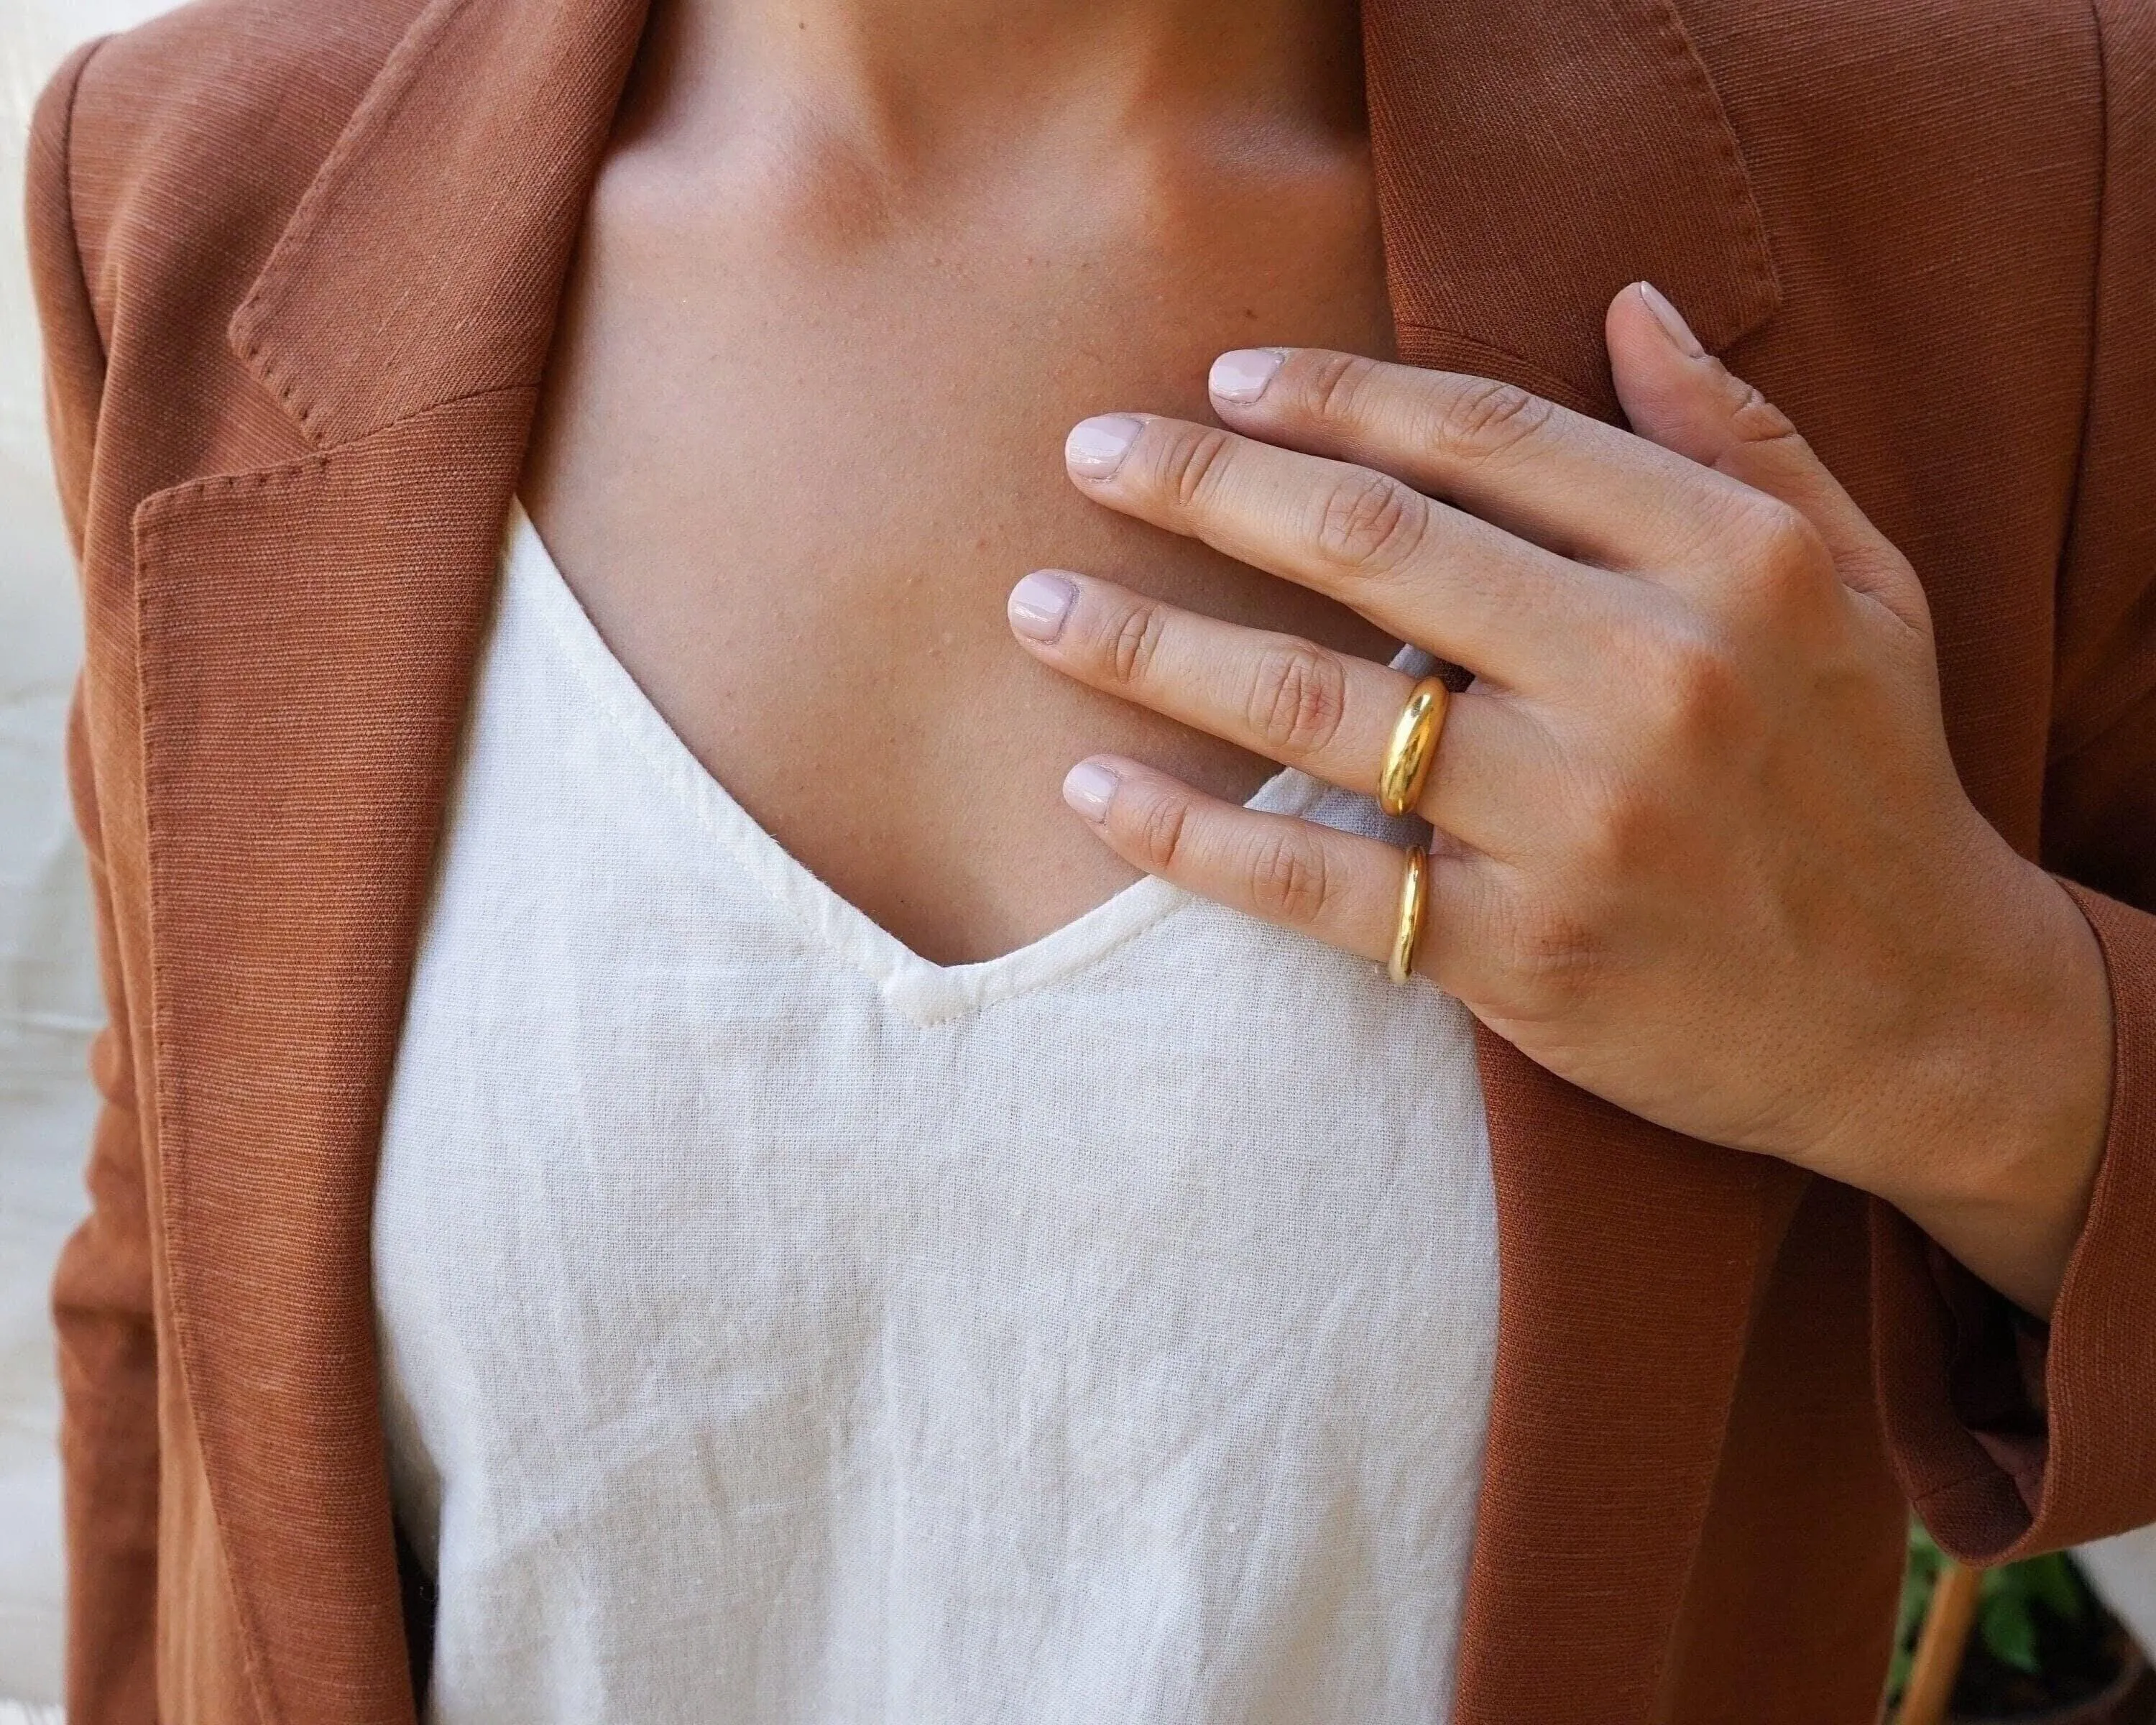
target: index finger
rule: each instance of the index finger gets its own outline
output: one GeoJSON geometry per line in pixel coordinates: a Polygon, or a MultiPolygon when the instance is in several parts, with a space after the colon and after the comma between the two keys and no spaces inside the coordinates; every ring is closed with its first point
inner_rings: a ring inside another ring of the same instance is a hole
{"type": "Polygon", "coordinates": [[[1558,553],[1635,572],[1696,560],[1716,525],[1740,509],[1748,488],[1672,450],[1507,382],[1320,349],[1265,349],[1231,352],[1215,361],[1210,382],[1214,403],[1224,422],[1249,434],[1327,457],[1376,468],[1558,553]]]}
{"type": "Polygon", "coordinates": [[[1398,637],[1517,691],[1577,685],[1588,674],[1623,578],[1566,560],[1376,471],[1281,448],[1221,429],[1161,417],[1122,414],[1084,421],[1072,432],[1066,455],[1074,477],[1100,501],[1161,527],[1195,537],[1235,558],[1330,596],[1398,637]]]}

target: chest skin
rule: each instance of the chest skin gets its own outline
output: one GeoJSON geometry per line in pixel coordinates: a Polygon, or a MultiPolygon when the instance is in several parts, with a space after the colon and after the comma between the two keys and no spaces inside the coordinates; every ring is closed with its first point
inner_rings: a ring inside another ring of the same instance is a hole
{"type": "Polygon", "coordinates": [[[1237,801],[1270,776],[1271,764],[1079,686],[1031,662],[1008,634],[1004,595],[1030,567],[1081,567],[1188,606],[1383,658],[1393,644],[1331,603],[1086,501],[1065,477],[1062,438],[1086,413],[1132,408],[1208,418],[1205,372],[1217,352],[1238,345],[1306,344],[1385,354],[1392,344],[1372,180],[1361,140],[1269,150],[1143,147],[1081,164],[1050,159],[923,185],[721,151],[716,162],[656,126],[618,134],[594,188],[545,388],[522,493],[542,536],[608,644],[704,765],[792,855],[868,916],[932,962],[972,963],[1026,945],[1112,895],[1134,878],[1063,806],[1058,788],[1070,763],[1094,748],[1130,753],[1237,801]]]}

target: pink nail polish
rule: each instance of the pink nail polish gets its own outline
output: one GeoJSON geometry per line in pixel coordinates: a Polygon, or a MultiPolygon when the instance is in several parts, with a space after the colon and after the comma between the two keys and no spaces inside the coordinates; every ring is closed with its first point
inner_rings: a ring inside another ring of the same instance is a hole
{"type": "Polygon", "coordinates": [[[1143,427],[1143,421],[1131,414],[1111,414],[1086,418],[1073,428],[1066,438],[1066,461],[1072,470],[1087,478],[1104,479],[1112,476],[1143,427]]]}
{"type": "Polygon", "coordinates": [[[1076,584],[1068,577],[1053,571],[1035,571],[1026,575],[1013,588],[1007,602],[1007,614],[1014,631],[1029,639],[1052,644],[1059,636],[1076,597],[1076,584]]]}
{"type": "Polygon", "coordinates": [[[1213,363],[1209,379],[1209,393],[1221,401],[1236,404],[1250,404],[1260,399],[1286,357],[1286,350],[1277,348],[1234,350],[1219,356],[1213,363]]]}
{"type": "Polygon", "coordinates": [[[1704,357],[1705,349],[1673,303],[1650,282],[1643,280],[1636,284],[1637,292],[1674,345],[1691,358],[1704,357]]]}
{"type": "Polygon", "coordinates": [[[1065,801],[1075,811],[1096,824],[1105,819],[1119,784],[1118,776],[1104,766],[1089,759],[1072,767],[1063,783],[1063,793],[1065,801]]]}

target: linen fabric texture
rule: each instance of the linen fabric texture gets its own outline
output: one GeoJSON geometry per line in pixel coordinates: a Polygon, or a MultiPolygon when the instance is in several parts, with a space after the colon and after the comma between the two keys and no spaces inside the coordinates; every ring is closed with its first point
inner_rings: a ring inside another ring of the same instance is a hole
{"type": "MultiPolygon", "coordinates": [[[[1409,1012],[1380,968],[1146,879],[1040,940],[988,962],[945,968],[916,956],[796,862],[701,766],[608,650],[517,509],[390,1090],[372,1246],[393,1500],[439,1594],[428,1712],[439,1724],[885,1719],[1075,1725],[1276,1719],[1423,1725],[1445,1719],[1470,1549],[1496,1331],[1496,1222],[1471,1019],[1423,980],[1409,1012]]],[[[1291,770],[1268,782],[1252,804],[1406,844],[1428,829],[1291,770]]]]}
{"type": "MultiPolygon", "coordinates": [[[[1452,1709],[1459,1725],[1641,1725],[1657,1721],[1854,1725],[1876,1718],[1910,1500],[1953,1550],[1987,1563],[2156,1520],[2156,12],[2138,0],[1364,0],[1365,77],[1399,353],[1614,413],[1599,324],[1624,282],[1654,280],[1732,367],[1780,404],[1923,578],[1933,608],[1948,738],[1970,797],[2010,842],[2067,880],[2103,944],[2117,1029],[2118,1076],[2095,1203],[2048,1332],[2035,1334],[1889,1209],[1781,1165],[1681,1140],[1582,1094],[1478,1033],[1498,1244],[1500,1321],[1452,1709]]],[[[70,758],[98,905],[111,1024],[93,1056],[104,1104],[89,1167],[95,1211],[64,1257],[58,1281],[70,1564],[69,1702],[77,1724],[409,1725],[426,1598],[402,1589],[382,1428],[368,1235],[384,1105],[478,655],[570,248],[645,18],[641,0],[208,0],[74,57],[42,100],[30,147],[29,222],[61,492],[83,565],[87,650],[70,758]]]]}

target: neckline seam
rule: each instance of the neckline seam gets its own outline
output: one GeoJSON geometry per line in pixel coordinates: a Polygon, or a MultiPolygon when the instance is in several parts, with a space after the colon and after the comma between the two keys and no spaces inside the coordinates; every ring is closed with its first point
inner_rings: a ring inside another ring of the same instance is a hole
{"type": "MultiPolygon", "coordinates": [[[[1183,909],[1204,901],[1157,875],[1143,875],[1065,923],[1008,952],[959,965],[940,965],[916,952],[824,880],[757,821],[694,752],[607,644],[549,552],[519,497],[513,497],[503,555],[509,579],[522,568],[535,620],[559,649],[568,670],[593,697],[610,729],[655,768],[690,818],[733,858],[809,942],[870,981],[887,1006],[920,1027],[947,1024],[1067,981],[1098,965],[1183,909]]],[[[1304,814],[1324,793],[1322,783],[1283,766],[1265,781],[1243,806],[1289,814],[1304,814]]]]}

